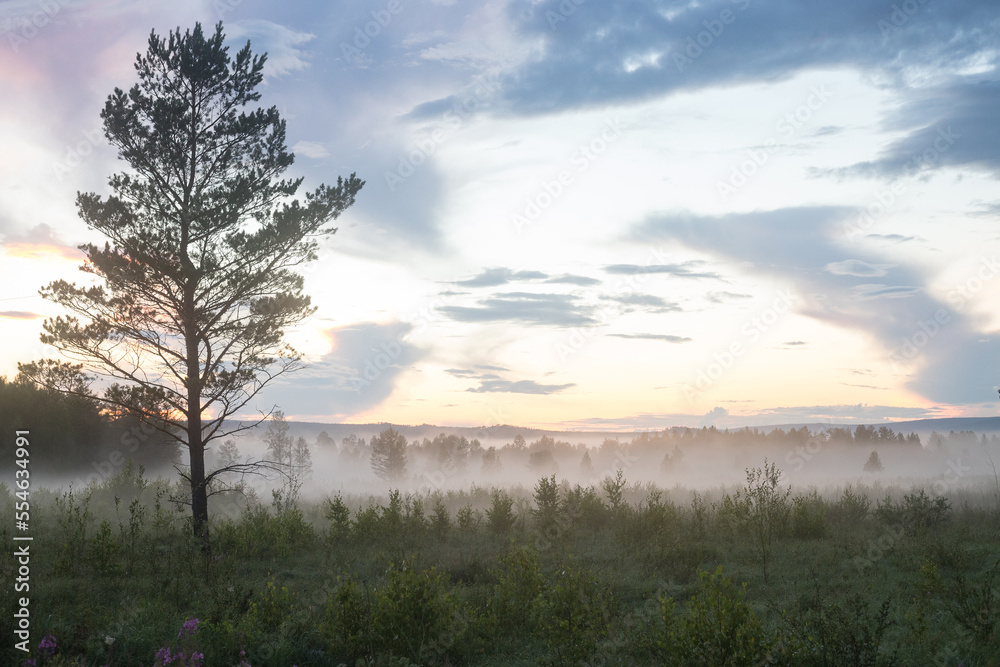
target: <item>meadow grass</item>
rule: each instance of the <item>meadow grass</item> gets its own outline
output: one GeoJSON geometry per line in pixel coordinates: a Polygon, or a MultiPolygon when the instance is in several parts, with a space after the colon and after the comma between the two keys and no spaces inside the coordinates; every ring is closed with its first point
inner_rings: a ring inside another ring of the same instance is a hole
{"type": "MultiPolygon", "coordinates": [[[[920,489],[865,487],[772,493],[762,505],[759,474],[744,487],[701,492],[609,479],[599,488],[572,486],[550,476],[531,489],[479,487],[420,495],[394,491],[382,497],[336,496],[319,502],[262,504],[253,496],[213,497],[212,552],[204,555],[191,538],[187,509],[168,500],[183,496],[183,487],[127,467],[114,477],[75,492],[34,492],[31,597],[33,659],[37,665],[185,665],[224,666],[476,664],[847,665],[1000,665],[1000,511],[991,489],[955,489],[946,499],[920,489]],[[773,539],[762,552],[762,521],[773,539]]],[[[13,636],[13,598],[4,596],[5,636],[13,636]]],[[[19,666],[27,657],[5,644],[2,663],[19,666]]],[[[3,575],[12,582],[16,565],[8,548],[2,562],[3,575]]],[[[13,497],[3,486],[0,501],[12,511],[13,497]]]]}

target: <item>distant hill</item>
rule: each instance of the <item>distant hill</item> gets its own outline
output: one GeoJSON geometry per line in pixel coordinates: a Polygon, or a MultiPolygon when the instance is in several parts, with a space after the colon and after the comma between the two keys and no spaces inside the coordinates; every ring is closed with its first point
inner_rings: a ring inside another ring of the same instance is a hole
{"type": "MultiPolygon", "coordinates": [[[[497,425],[486,427],[465,427],[439,426],[427,424],[417,425],[400,425],[388,423],[340,424],[288,421],[292,434],[296,437],[316,438],[322,431],[338,441],[351,434],[367,438],[391,427],[409,440],[427,438],[432,439],[440,433],[453,434],[483,441],[512,441],[519,433],[526,441],[530,442],[546,435],[575,444],[583,440],[592,442],[596,439],[623,437],[630,440],[636,432],[576,431],[564,431],[548,430],[507,425],[497,425]]],[[[254,431],[260,435],[266,427],[266,422],[254,431]]]]}
{"type": "MultiPolygon", "coordinates": [[[[425,424],[419,425],[397,425],[388,423],[340,424],[288,421],[293,435],[314,439],[322,432],[339,441],[351,434],[361,437],[368,438],[389,427],[393,428],[409,440],[427,438],[432,439],[440,433],[453,434],[492,443],[512,441],[519,433],[529,442],[548,436],[575,444],[582,441],[590,443],[599,442],[606,438],[632,439],[639,431],[568,431],[548,430],[506,425],[497,425],[486,427],[456,427],[425,424]]],[[[1000,432],[1000,417],[954,418],[927,419],[891,422],[875,422],[867,425],[878,427],[886,426],[897,432],[908,433],[912,432],[925,433],[936,431],[945,434],[951,431],[1000,432]]],[[[779,428],[785,430],[807,427],[811,432],[818,432],[834,427],[855,429],[858,424],[829,423],[815,422],[811,423],[780,424],[750,427],[766,432],[779,428]]],[[[261,433],[266,424],[257,428],[257,433],[261,433]]]]}
{"type": "MultiPolygon", "coordinates": [[[[1000,431],[1000,417],[982,417],[980,418],[946,418],[913,420],[892,422],[876,422],[865,424],[876,427],[886,426],[897,432],[928,432],[935,431],[945,434],[951,431],[973,431],[979,433],[983,432],[987,433],[1000,431]]],[[[756,428],[767,431],[779,428],[785,430],[806,426],[811,431],[818,431],[833,427],[854,429],[858,424],[818,423],[802,423],[798,424],[785,424],[764,426],[756,428]]]]}

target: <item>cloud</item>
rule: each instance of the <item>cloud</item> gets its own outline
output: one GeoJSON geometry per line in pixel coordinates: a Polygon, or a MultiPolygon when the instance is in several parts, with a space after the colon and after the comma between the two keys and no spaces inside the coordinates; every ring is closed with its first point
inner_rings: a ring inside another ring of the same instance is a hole
{"type": "Polygon", "coordinates": [[[704,427],[715,426],[718,422],[722,423],[726,421],[729,416],[729,412],[724,408],[720,407],[716,407],[706,413],[699,424],[699,427],[704,427]]]}
{"type": "Polygon", "coordinates": [[[893,268],[894,265],[888,264],[870,264],[860,260],[851,259],[837,262],[832,262],[826,265],[825,270],[834,275],[844,275],[862,277],[881,277],[887,275],[887,270],[893,268]]]}
{"type": "Polygon", "coordinates": [[[889,234],[867,234],[866,237],[867,238],[895,243],[902,243],[917,240],[922,240],[921,237],[913,235],[889,234]]]}
{"type": "Polygon", "coordinates": [[[492,287],[505,285],[513,281],[521,280],[526,281],[547,279],[548,275],[538,271],[524,270],[516,272],[508,268],[499,267],[486,269],[472,278],[458,281],[452,283],[465,287],[492,287]]]}
{"type": "Polygon", "coordinates": [[[331,350],[318,360],[310,362],[303,370],[281,378],[270,385],[263,394],[264,399],[276,402],[279,395],[284,410],[290,414],[348,418],[376,407],[391,395],[402,374],[425,357],[428,352],[406,341],[413,325],[402,322],[379,323],[363,322],[327,330],[326,334],[331,342],[331,350]]]}
{"type": "Polygon", "coordinates": [[[544,281],[546,284],[568,284],[580,286],[591,286],[601,284],[601,281],[593,278],[569,274],[557,277],[551,277],[544,281]]]}
{"type": "Polygon", "coordinates": [[[907,286],[893,286],[881,284],[863,284],[852,287],[852,292],[855,298],[862,300],[889,298],[893,299],[900,298],[908,298],[920,293],[921,289],[919,287],[907,286]]]}
{"type": "Polygon", "coordinates": [[[480,374],[476,371],[460,369],[445,369],[445,372],[453,376],[458,377],[478,377],[480,374]]]}
{"type": "Polygon", "coordinates": [[[637,306],[656,313],[679,312],[683,310],[678,304],[672,302],[668,302],[658,296],[646,294],[631,293],[622,295],[606,296],[599,297],[603,300],[614,302],[629,306],[637,306]]]}
{"type": "Polygon", "coordinates": [[[505,393],[538,394],[542,395],[557,393],[575,385],[571,383],[558,385],[550,385],[540,384],[530,380],[513,381],[488,379],[481,382],[479,387],[467,389],[468,392],[481,393],[505,393]]]}
{"type": "Polygon", "coordinates": [[[485,370],[502,372],[504,371],[508,371],[509,369],[505,367],[487,364],[475,364],[474,368],[485,370]]]}
{"type": "Polygon", "coordinates": [[[74,261],[80,261],[84,258],[83,254],[78,248],[67,245],[47,223],[40,223],[22,234],[12,233],[5,234],[0,244],[5,254],[11,257],[30,258],[30,259],[43,258],[54,255],[62,259],[74,261]]]}
{"type": "Polygon", "coordinates": [[[23,320],[30,320],[39,319],[43,317],[42,315],[36,313],[25,311],[0,311],[0,318],[23,320]]]}
{"type": "Polygon", "coordinates": [[[777,407],[759,411],[754,418],[755,423],[769,423],[775,425],[796,423],[823,422],[834,424],[850,424],[883,423],[891,424],[890,420],[905,420],[941,417],[941,412],[934,408],[856,404],[842,404],[840,405],[777,407]]]}
{"type": "MultiPolygon", "coordinates": [[[[977,59],[992,62],[1000,19],[988,1],[922,4],[899,28],[891,24],[893,8],[860,0],[811,6],[808,12],[792,0],[778,0],[766,3],[720,0],[670,4],[638,1],[627,3],[591,3],[571,6],[561,0],[513,0],[507,9],[524,41],[541,41],[540,53],[506,75],[504,83],[507,106],[519,113],[537,114],[645,100],[672,92],[788,78],[796,72],[849,68],[871,71],[888,85],[900,85],[935,68],[943,76],[957,73],[977,59]],[[883,21],[892,29],[883,32],[878,21],[883,21]],[[725,11],[728,23],[719,20],[725,11]]],[[[958,108],[954,116],[969,115],[958,108]]],[[[987,105],[969,105],[980,111],[987,105]]]]}
{"type": "Polygon", "coordinates": [[[675,426],[694,427],[713,425],[717,427],[762,427],[798,424],[817,424],[844,425],[884,423],[891,427],[893,420],[907,420],[947,416],[944,412],[934,408],[856,404],[844,405],[780,407],[735,415],[718,406],[704,415],[676,413],[638,413],[622,415],[617,417],[595,417],[565,422],[567,427],[580,429],[593,428],[616,429],[661,429],[675,426]]]}
{"type": "Polygon", "coordinates": [[[296,31],[268,20],[258,19],[232,22],[226,26],[227,42],[235,43],[244,42],[249,39],[254,53],[268,52],[264,69],[265,79],[279,77],[308,67],[308,58],[306,52],[299,47],[315,38],[315,34],[296,31]]]}
{"type": "Polygon", "coordinates": [[[971,215],[991,217],[1000,215],[1000,201],[993,201],[986,203],[980,203],[979,208],[980,210],[972,212],[971,215]]]}
{"type": "Polygon", "coordinates": [[[310,158],[317,159],[328,157],[330,153],[325,146],[321,143],[303,140],[298,142],[291,147],[292,153],[296,155],[303,155],[310,158]]]}
{"type": "Polygon", "coordinates": [[[508,321],[536,325],[561,326],[584,326],[596,323],[591,307],[580,304],[578,298],[572,295],[513,292],[498,295],[478,300],[478,307],[456,306],[443,306],[437,309],[441,313],[457,321],[478,323],[483,322],[508,321]]]}
{"type": "Polygon", "coordinates": [[[742,300],[752,298],[752,295],[722,291],[720,292],[711,292],[707,294],[705,298],[710,302],[719,304],[728,302],[729,301],[742,300]]]}
{"type": "Polygon", "coordinates": [[[606,265],[604,269],[607,273],[619,275],[666,274],[688,278],[699,278],[722,279],[717,273],[693,270],[707,263],[701,260],[692,260],[678,264],[644,265],[622,264],[606,265]]]}
{"type": "Polygon", "coordinates": [[[472,379],[478,382],[478,386],[467,388],[466,392],[479,393],[508,393],[531,394],[548,394],[557,393],[575,385],[571,383],[555,385],[551,384],[543,384],[530,380],[508,380],[500,376],[496,372],[510,372],[507,368],[486,364],[476,364],[473,368],[478,370],[464,369],[447,369],[445,372],[455,377],[463,379],[472,379]],[[483,373],[482,371],[497,371],[483,373]]]}
{"type": "Polygon", "coordinates": [[[638,334],[608,334],[608,336],[629,339],[640,339],[662,341],[673,343],[680,343],[689,342],[693,340],[692,338],[673,335],[644,333],[640,333],[638,334]]]}
{"type": "Polygon", "coordinates": [[[896,373],[913,373],[906,386],[932,401],[951,404],[977,403],[985,399],[995,380],[983,359],[1000,357],[1000,341],[989,338],[985,342],[974,321],[950,304],[936,299],[926,287],[935,276],[926,274],[924,267],[886,264],[874,251],[854,252],[853,260],[885,270],[880,283],[871,283],[870,278],[830,273],[828,265],[843,266],[843,230],[855,214],[851,208],[827,206],[823,207],[799,207],[715,216],[700,216],[687,213],[668,213],[652,216],[636,224],[625,236],[638,243],[675,242],[730,262],[739,262],[752,271],[794,286],[796,297],[793,309],[800,314],[840,327],[863,331],[882,343],[886,361],[893,363],[896,373]]]}
{"type": "Polygon", "coordinates": [[[831,172],[838,175],[869,177],[895,177],[918,174],[924,171],[946,167],[966,167],[988,172],[995,176],[1000,175],[1000,136],[995,132],[996,118],[995,110],[1000,104],[1000,81],[966,77],[946,86],[933,86],[912,94],[908,103],[892,117],[892,125],[911,125],[909,133],[891,144],[874,160],[862,162],[831,172]]]}
{"type": "Polygon", "coordinates": [[[838,134],[843,132],[844,128],[837,126],[824,126],[820,128],[813,132],[813,136],[829,136],[838,134]]]}

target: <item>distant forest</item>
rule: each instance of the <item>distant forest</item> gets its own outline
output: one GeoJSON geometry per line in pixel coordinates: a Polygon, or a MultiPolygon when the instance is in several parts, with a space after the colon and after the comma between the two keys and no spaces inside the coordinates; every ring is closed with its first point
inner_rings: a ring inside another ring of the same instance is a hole
{"type": "MultiPolygon", "coordinates": [[[[461,471],[489,475],[499,470],[502,464],[519,463],[542,474],[558,471],[557,461],[578,461],[583,470],[611,463],[618,452],[627,451],[634,456],[662,455],[662,468],[669,469],[687,452],[694,452],[700,447],[731,445],[747,448],[794,447],[818,442],[860,446],[895,445],[922,447],[922,440],[915,432],[905,435],[887,426],[860,425],[855,427],[832,427],[812,433],[807,427],[764,430],[756,428],[729,429],[676,427],[633,433],[631,439],[610,436],[598,447],[576,444],[547,434],[529,443],[520,434],[502,446],[485,446],[477,439],[443,432],[432,439],[426,437],[408,442],[397,434],[393,445],[373,455],[373,444],[382,442],[378,436],[369,442],[351,433],[339,443],[323,431],[308,447],[337,453],[341,462],[366,465],[371,461],[374,471],[382,477],[399,479],[419,459],[461,471]]],[[[127,459],[154,471],[180,460],[180,449],[175,441],[128,416],[109,416],[96,401],[66,396],[21,380],[10,381],[0,375],[0,423],[5,451],[13,447],[13,431],[31,429],[33,471],[44,474],[97,474],[103,477],[118,471],[127,459]]],[[[1000,441],[996,434],[980,436],[970,431],[929,434],[928,448],[950,445],[995,444],[1000,441]]],[[[0,463],[0,470],[11,467],[13,458],[5,455],[0,463]]]]}
{"type": "Polygon", "coordinates": [[[129,416],[114,417],[102,410],[96,401],[67,395],[41,388],[30,382],[18,380],[10,381],[0,375],[0,430],[5,454],[0,461],[0,471],[13,467],[14,431],[30,430],[31,454],[30,463],[32,472],[44,474],[95,474],[102,478],[117,473],[128,459],[151,470],[178,462],[180,450],[176,441],[129,416]]]}
{"type": "MultiPolygon", "coordinates": [[[[483,477],[490,477],[509,465],[525,467],[541,475],[570,471],[565,466],[569,463],[584,474],[613,468],[625,453],[634,460],[659,461],[662,471],[677,469],[686,454],[696,454],[698,450],[729,446],[752,450],[783,449],[787,451],[805,450],[830,444],[858,448],[873,447],[873,459],[865,470],[882,470],[874,447],[892,446],[924,450],[920,435],[898,433],[887,426],[860,425],[853,428],[839,427],[813,432],[806,427],[765,431],[757,429],[720,430],[714,427],[693,428],[673,427],[658,431],[636,433],[631,439],[606,438],[599,447],[591,447],[583,443],[575,444],[546,434],[529,444],[520,434],[504,445],[486,447],[478,439],[443,433],[433,438],[415,438],[409,443],[392,428],[386,428],[369,442],[350,433],[339,445],[324,430],[316,439],[316,449],[337,452],[342,464],[363,464],[369,461],[375,474],[389,481],[401,480],[411,473],[418,462],[448,472],[479,474],[483,477]]],[[[1000,443],[996,433],[989,437],[969,431],[952,432],[944,436],[933,431],[928,438],[927,449],[1000,443]]]]}

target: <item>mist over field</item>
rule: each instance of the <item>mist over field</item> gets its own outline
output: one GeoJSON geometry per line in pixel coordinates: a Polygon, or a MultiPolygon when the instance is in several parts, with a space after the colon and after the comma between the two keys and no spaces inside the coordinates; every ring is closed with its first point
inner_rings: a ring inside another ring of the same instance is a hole
{"type": "MultiPolygon", "coordinates": [[[[330,425],[290,422],[289,436],[309,442],[312,468],[300,489],[304,499],[316,500],[339,493],[382,497],[391,489],[423,495],[465,489],[471,486],[532,489],[540,477],[554,475],[559,482],[599,488],[605,477],[614,477],[619,470],[630,483],[650,484],[684,494],[744,484],[747,469],[772,462],[783,472],[782,482],[799,491],[813,486],[825,497],[836,497],[845,486],[860,484],[899,489],[920,488],[943,496],[961,489],[992,489],[997,479],[993,463],[1000,462],[1000,437],[997,433],[906,431],[904,435],[915,433],[920,442],[897,442],[895,438],[878,440],[878,428],[872,427],[873,440],[853,440],[854,429],[762,428],[755,433],[679,428],[640,433],[548,432],[507,426],[476,429],[421,427],[394,427],[408,437],[406,474],[390,482],[379,478],[370,466],[371,440],[390,425],[330,425]],[[866,472],[865,464],[876,451],[884,469],[866,472]],[[495,447],[498,466],[483,463],[489,449],[495,447]],[[517,434],[526,440],[522,448],[513,443],[517,434]]],[[[266,459],[262,425],[235,441],[244,458],[266,459]]],[[[266,493],[280,484],[279,477],[246,477],[250,486],[266,493]]]]}

